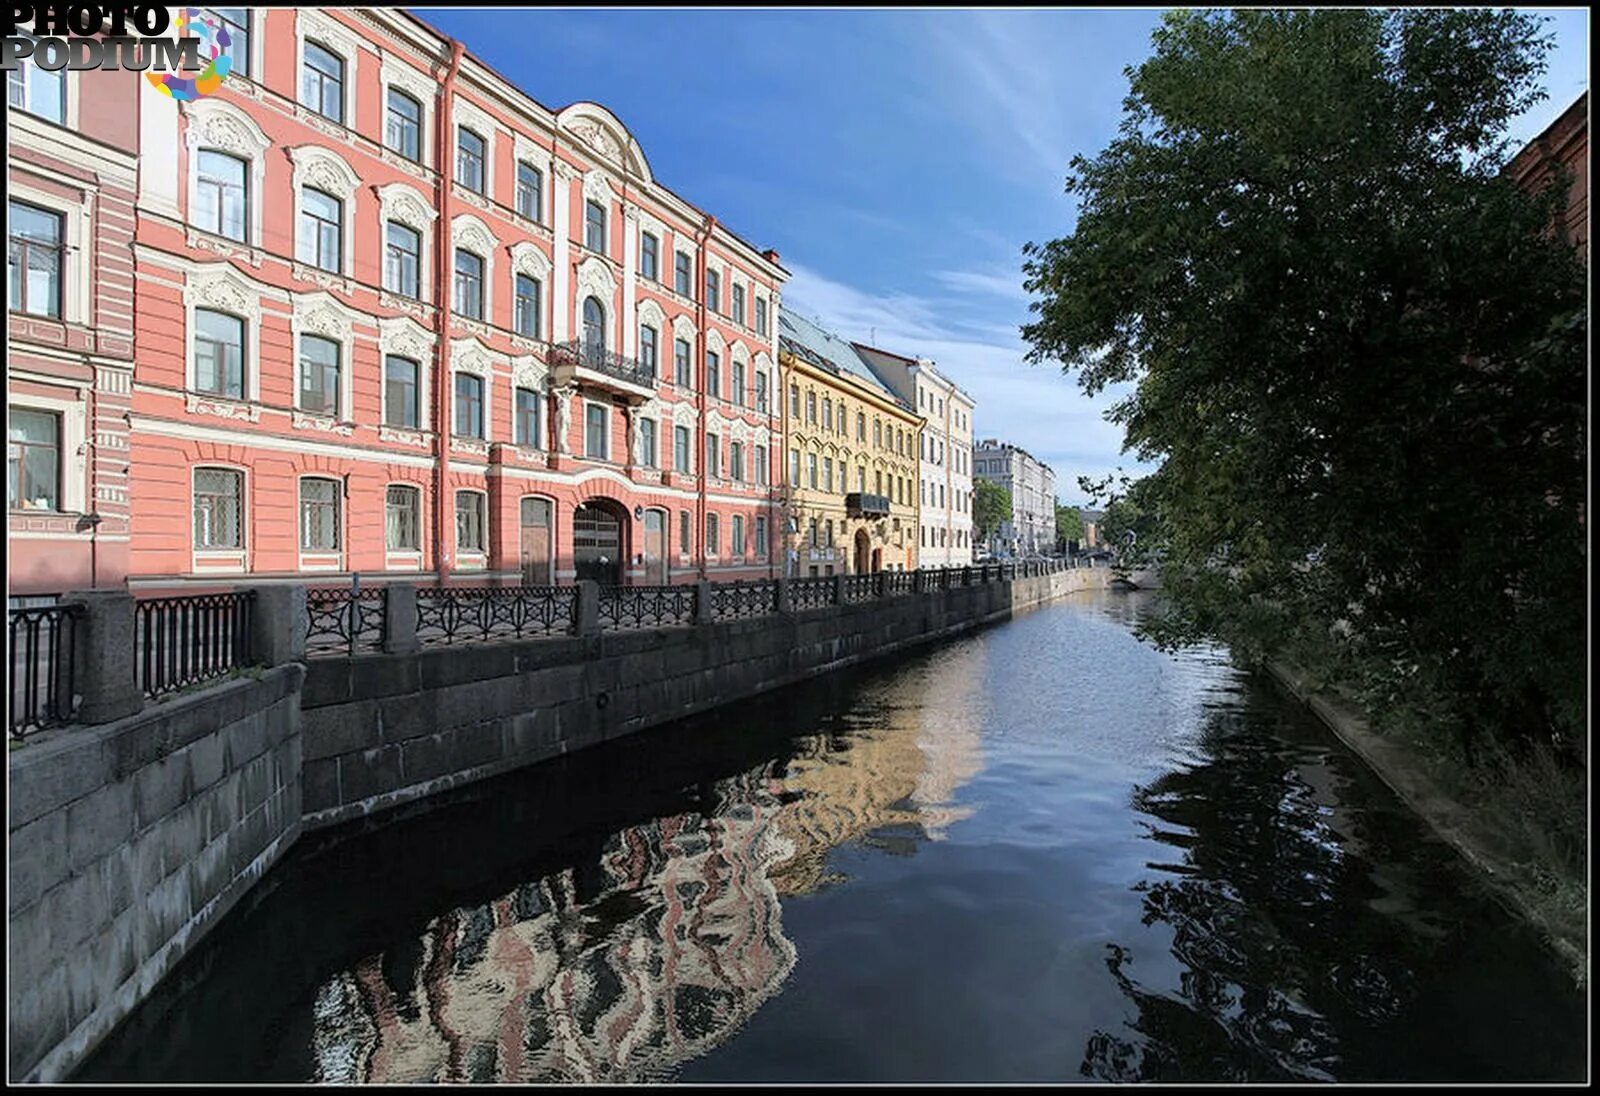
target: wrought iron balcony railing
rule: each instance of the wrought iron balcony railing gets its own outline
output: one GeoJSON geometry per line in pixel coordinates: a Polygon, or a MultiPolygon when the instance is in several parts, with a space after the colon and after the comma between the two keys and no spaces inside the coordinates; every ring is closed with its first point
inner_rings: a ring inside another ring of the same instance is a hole
{"type": "Polygon", "coordinates": [[[552,353],[553,364],[569,364],[595,371],[625,382],[647,388],[654,388],[657,378],[649,366],[635,359],[582,340],[573,340],[555,346],[552,353]]]}

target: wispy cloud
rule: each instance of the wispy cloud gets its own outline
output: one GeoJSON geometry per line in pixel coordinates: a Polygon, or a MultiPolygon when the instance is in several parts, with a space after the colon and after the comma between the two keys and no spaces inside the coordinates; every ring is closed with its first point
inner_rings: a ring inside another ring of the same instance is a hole
{"type": "Polygon", "coordinates": [[[994,319],[997,297],[1001,313],[1015,311],[1022,294],[993,271],[944,271],[936,280],[954,290],[978,290],[985,300],[977,301],[960,293],[927,296],[898,291],[875,293],[834,280],[803,264],[790,264],[792,275],[784,290],[784,305],[849,340],[869,343],[898,353],[929,358],[976,400],[975,423],[980,437],[997,437],[1021,446],[1056,469],[1058,492],[1063,501],[1084,502],[1076,483],[1078,475],[1104,476],[1118,467],[1141,468],[1131,457],[1121,456],[1122,428],[1104,420],[1104,413],[1125,391],[1111,391],[1091,399],[1055,367],[1029,365],[1023,360],[1026,349],[1017,327],[994,319]]]}

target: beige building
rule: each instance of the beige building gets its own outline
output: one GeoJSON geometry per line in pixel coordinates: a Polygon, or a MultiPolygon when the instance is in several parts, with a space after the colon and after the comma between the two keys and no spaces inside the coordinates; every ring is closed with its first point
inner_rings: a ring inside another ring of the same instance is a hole
{"type": "Polygon", "coordinates": [[[783,397],[785,574],[794,578],[917,568],[918,520],[917,486],[921,420],[912,407],[877,379],[851,345],[811,323],[784,311],[779,318],[779,377],[783,397]]]}
{"type": "Polygon", "coordinates": [[[938,370],[931,359],[910,358],[857,343],[854,347],[878,379],[915,408],[924,421],[919,450],[919,503],[918,567],[963,566],[972,563],[972,419],[975,403],[971,396],[938,370]]]}

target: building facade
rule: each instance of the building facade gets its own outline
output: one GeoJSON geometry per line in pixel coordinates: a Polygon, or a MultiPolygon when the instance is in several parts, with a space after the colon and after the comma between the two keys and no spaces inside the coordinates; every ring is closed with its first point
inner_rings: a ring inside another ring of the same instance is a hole
{"type": "Polygon", "coordinates": [[[1018,556],[1051,552],[1055,542],[1055,476],[1053,470],[1019,447],[990,439],[978,442],[973,453],[974,476],[994,483],[1010,492],[1013,507],[1009,519],[1002,520],[990,541],[989,549],[996,554],[1018,556]]]}
{"type": "Polygon", "coordinates": [[[937,370],[934,362],[925,358],[909,358],[860,344],[853,345],[877,378],[915,409],[924,422],[919,450],[919,516],[918,553],[919,567],[966,566],[973,560],[971,507],[972,415],[976,404],[970,395],[937,370]]]}
{"type": "Polygon", "coordinates": [[[1545,130],[1520,151],[1507,166],[1506,171],[1518,185],[1531,192],[1537,192],[1553,180],[1560,168],[1571,175],[1565,213],[1561,227],[1566,237],[1580,253],[1587,255],[1588,226],[1587,202],[1588,160],[1587,129],[1587,91],[1585,91],[1545,130]]]}
{"type": "Polygon", "coordinates": [[[42,70],[29,59],[8,73],[8,337],[7,360],[9,594],[16,598],[46,598],[72,590],[122,585],[129,570],[129,413],[134,359],[134,281],[132,248],[137,158],[137,72],[42,70]]]}
{"type": "Polygon", "coordinates": [[[183,105],[141,90],[136,261],[138,366],[133,377],[131,586],[238,579],[463,578],[542,584],[583,578],[634,584],[763,577],[777,572],[777,336],[782,267],[655,180],[642,148],[610,110],[588,101],[551,111],[422,22],[400,11],[361,9],[217,9],[236,41],[234,70],[219,93],[183,105]]]}
{"type": "Polygon", "coordinates": [[[779,363],[784,405],[782,423],[785,454],[785,575],[799,577],[909,570],[919,567],[917,549],[918,510],[916,492],[921,417],[874,376],[851,345],[806,320],[786,313],[780,319],[779,363]]]}

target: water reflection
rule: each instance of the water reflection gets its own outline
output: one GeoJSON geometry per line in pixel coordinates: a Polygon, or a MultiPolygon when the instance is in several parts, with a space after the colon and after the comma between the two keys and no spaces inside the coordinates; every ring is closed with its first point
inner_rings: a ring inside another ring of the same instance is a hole
{"type": "Polygon", "coordinates": [[[304,842],[109,1040],[79,1079],[276,1079],[332,1082],[774,1080],[1321,1080],[1575,1077],[1586,1052],[1582,1000],[1526,935],[1474,891],[1449,854],[1316,726],[1236,672],[1219,649],[1164,656],[1129,637],[1146,602],[1118,595],[1049,609],[885,667],[823,678],[770,698],[594,749],[304,842]]]}

